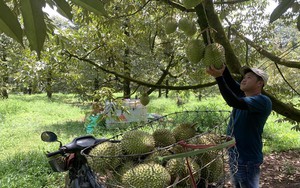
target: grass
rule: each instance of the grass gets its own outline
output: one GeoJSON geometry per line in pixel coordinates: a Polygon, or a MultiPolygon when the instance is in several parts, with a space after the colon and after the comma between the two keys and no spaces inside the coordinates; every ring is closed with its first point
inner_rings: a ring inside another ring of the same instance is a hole
{"type": "MultiPolygon", "coordinates": [[[[58,147],[58,143],[45,143],[40,140],[40,135],[42,131],[47,130],[56,132],[63,144],[71,141],[74,137],[86,134],[83,120],[87,107],[79,104],[78,99],[73,95],[54,94],[52,101],[48,100],[45,94],[37,95],[11,95],[9,99],[0,101],[0,149],[1,153],[0,158],[0,188],[26,187],[39,188],[56,188],[63,187],[64,178],[61,173],[52,172],[45,156],[43,152],[56,150],[58,147]]],[[[267,122],[263,136],[264,140],[264,152],[269,153],[275,151],[279,151],[300,148],[300,141],[299,132],[291,130],[291,123],[276,121],[281,118],[273,113],[267,122]]],[[[189,100],[185,100],[185,104],[179,107],[177,106],[174,97],[166,98],[157,98],[151,95],[151,103],[147,106],[148,112],[162,114],[169,114],[177,111],[192,110],[230,110],[221,97],[216,97],[205,99],[198,101],[195,97],[190,97],[189,100]]],[[[95,132],[97,137],[116,135],[118,130],[109,130],[102,128],[95,132]]]]}

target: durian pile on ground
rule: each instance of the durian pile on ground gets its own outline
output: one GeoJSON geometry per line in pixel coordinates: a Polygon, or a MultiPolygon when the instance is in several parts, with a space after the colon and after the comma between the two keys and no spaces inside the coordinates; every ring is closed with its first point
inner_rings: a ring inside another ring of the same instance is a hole
{"type": "Polygon", "coordinates": [[[105,142],[94,147],[87,158],[91,167],[101,178],[107,187],[125,187],[146,188],[151,187],[155,188],[178,187],[193,187],[193,183],[200,184],[215,184],[224,181],[224,150],[215,150],[201,153],[196,155],[190,156],[171,158],[177,154],[184,154],[194,149],[187,147],[181,143],[194,146],[203,145],[215,145],[222,142],[219,131],[212,131],[215,133],[199,132],[198,126],[202,124],[197,122],[191,123],[186,117],[187,123],[181,122],[185,119],[180,119],[179,123],[172,118],[164,121],[155,121],[156,124],[148,123],[152,126],[128,131],[122,135],[119,143],[105,142]],[[167,155],[169,157],[164,160],[167,155]]]}

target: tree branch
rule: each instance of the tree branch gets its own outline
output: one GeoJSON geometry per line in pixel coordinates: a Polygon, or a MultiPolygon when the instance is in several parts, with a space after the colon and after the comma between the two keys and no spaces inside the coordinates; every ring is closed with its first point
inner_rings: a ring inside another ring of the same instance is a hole
{"type": "Polygon", "coordinates": [[[273,110],[282,115],[286,117],[295,121],[300,122],[300,110],[297,109],[290,105],[284,103],[280,101],[272,95],[269,93],[265,91],[263,91],[263,94],[267,95],[272,101],[273,110]]]}
{"type": "Polygon", "coordinates": [[[246,2],[251,0],[233,0],[231,1],[226,1],[216,2],[213,4],[227,4],[231,5],[234,4],[246,2]]]}
{"type": "Polygon", "coordinates": [[[75,58],[79,60],[83,61],[90,64],[103,71],[107,73],[109,73],[121,78],[126,79],[137,84],[153,88],[161,89],[178,90],[182,90],[197,89],[209,87],[217,84],[215,83],[217,82],[212,82],[204,84],[191,85],[185,86],[174,86],[158,85],[132,78],[133,77],[126,76],[117,72],[110,70],[107,69],[99,65],[93,61],[92,60],[81,57],[78,56],[67,51],[65,51],[66,55],[67,55],[71,58],[75,58]]]}
{"type": "Polygon", "coordinates": [[[283,59],[275,55],[274,55],[266,50],[259,46],[255,43],[246,37],[239,33],[236,29],[232,28],[233,33],[234,33],[248,44],[259,52],[260,54],[274,62],[278,64],[283,65],[287,67],[293,68],[297,68],[300,69],[300,62],[295,61],[291,61],[283,59]]]}

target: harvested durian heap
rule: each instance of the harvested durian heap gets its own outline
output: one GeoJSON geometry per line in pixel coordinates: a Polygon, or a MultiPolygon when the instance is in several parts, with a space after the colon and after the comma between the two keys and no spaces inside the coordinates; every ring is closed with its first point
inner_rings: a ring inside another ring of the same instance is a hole
{"type": "Polygon", "coordinates": [[[160,157],[167,156],[188,151],[188,150],[177,143],[183,141],[193,144],[215,144],[218,136],[214,134],[208,134],[202,137],[196,130],[196,124],[187,123],[183,123],[176,126],[172,129],[162,128],[158,128],[151,133],[141,130],[133,130],[124,133],[120,143],[115,143],[105,142],[96,146],[89,154],[100,157],[91,157],[88,161],[92,169],[99,174],[106,174],[106,178],[105,183],[110,187],[119,186],[141,188],[151,187],[160,188],[176,185],[176,187],[191,187],[192,183],[189,177],[191,173],[194,181],[197,182],[204,178],[209,182],[218,181],[223,174],[223,162],[216,152],[203,153],[195,156],[176,158],[172,158],[166,161],[160,160],[160,157]],[[100,156],[112,156],[111,158],[107,157],[103,158],[100,156]],[[215,162],[210,163],[213,159],[215,162]]]}

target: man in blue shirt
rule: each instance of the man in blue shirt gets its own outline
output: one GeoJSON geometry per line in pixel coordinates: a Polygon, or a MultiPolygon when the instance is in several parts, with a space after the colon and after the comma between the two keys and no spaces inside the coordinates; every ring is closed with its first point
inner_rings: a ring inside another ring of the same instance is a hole
{"type": "Polygon", "coordinates": [[[229,149],[229,159],[233,185],[237,188],[259,188],[260,166],[263,162],[262,143],[262,134],[265,123],[272,110],[272,103],[270,99],[261,93],[263,87],[267,84],[268,76],[263,70],[255,68],[246,67],[242,69],[243,79],[240,83],[236,82],[232,77],[229,71],[224,65],[222,69],[217,69],[212,66],[207,68],[207,73],[216,78],[219,89],[226,103],[233,108],[230,120],[228,125],[227,132],[228,135],[235,137],[236,141],[236,148],[229,149]]]}

